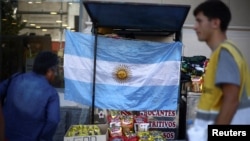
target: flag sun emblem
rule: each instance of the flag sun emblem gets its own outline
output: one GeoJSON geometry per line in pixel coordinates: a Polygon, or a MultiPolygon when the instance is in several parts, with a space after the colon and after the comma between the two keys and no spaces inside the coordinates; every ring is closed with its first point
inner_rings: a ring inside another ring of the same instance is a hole
{"type": "Polygon", "coordinates": [[[120,83],[124,83],[128,81],[131,77],[131,71],[128,66],[124,65],[120,65],[116,67],[112,74],[113,74],[113,78],[118,82],[120,83]]]}

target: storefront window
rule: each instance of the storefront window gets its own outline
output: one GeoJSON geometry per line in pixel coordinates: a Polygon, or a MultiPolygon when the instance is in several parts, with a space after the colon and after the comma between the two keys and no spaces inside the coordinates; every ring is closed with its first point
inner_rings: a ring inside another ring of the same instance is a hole
{"type": "MultiPolygon", "coordinates": [[[[55,82],[54,86],[58,88],[64,88],[63,71],[63,53],[65,40],[64,37],[64,30],[67,29],[73,31],[79,31],[79,17],[84,17],[81,15],[79,15],[81,9],[80,0],[27,0],[1,0],[1,16],[0,27],[1,34],[0,45],[1,43],[0,52],[0,81],[4,80],[12,74],[18,71],[26,72],[31,70],[34,58],[38,52],[45,50],[50,50],[58,54],[60,62],[58,69],[58,77],[55,82]]],[[[83,24],[80,29],[84,28],[83,24]]]]}

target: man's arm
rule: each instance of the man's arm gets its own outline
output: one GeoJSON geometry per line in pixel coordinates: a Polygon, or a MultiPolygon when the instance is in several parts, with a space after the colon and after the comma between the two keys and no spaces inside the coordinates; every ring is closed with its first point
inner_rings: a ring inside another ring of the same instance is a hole
{"type": "Polygon", "coordinates": [[[222,103],[220,111],[218,116],[215,122],[215,124],[230,124],[232,119],[233,119],[235,113],[239,104],[239,97],[240,87],[237,85],[232,84],[228,84],[224,83],[225,84],[221,84],[222,92],[223,92],[222,103]]]}
{"type": "Polygon", "coordinates": [[[43,141],[52,141],[52,137],[53,137],[57,128],[58,124],[60,120],[60,111],[59,98],[58,94],[54,94],[54,96],[50,98],[46,111],[47,111],[47,120],[42,132],[41,137],[40,135],[40,140],[43,141]]]}

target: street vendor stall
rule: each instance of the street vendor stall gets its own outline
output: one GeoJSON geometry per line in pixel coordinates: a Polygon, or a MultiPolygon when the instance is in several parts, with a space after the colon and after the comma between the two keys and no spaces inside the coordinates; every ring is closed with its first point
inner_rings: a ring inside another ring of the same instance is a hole
{"type": "MultiPolygon", "coordinates": [[[[90,125],[97,124],[95,115],[100,114],[95,112],[100,110],[106,119],[104,124],[108,124],[109,133],[108,134],[109,138],[118,138],[117,133],[113,136],[110,136],[113,129],[118,129],[114,117],[118,117],[122,116],[125,118],[136,115],[136,119],[130,119],[128,120],[138,121],[136,125],[129,126],[129,128],[137,128],[138,134],[143,130],[160,131],[166,139],[179,139],[183,133],[180,129],[185,130],[179,123],[181,113],[180,108],[180,65],[182,53],[181,38],[181,31],[182,27],[190,8],[190,5],[178,5],[139,3],[109,2],[91,1],[84,1],[83,3],[93,24],[92,35],[77,34],[66,32],[66,37],[65,56],[64,60],[66,72],[65,77],[65,97],[90,106],[91,113],[90,117],[91,121],[90,125]],[[73,55],[80,55],[76,51],[69,50],[69,46],[74,46],[79,51],[85,52],[80,56],[84,58],[84,62],[89,61],[89,58],[93,60],[93,72],[88,74],[81,72],[86,70],[86,68],[79,70],[73,68],[72,61],[73,55]],[[115,68],[112,74],[113,80],[105,79],[109,86],[105,86],[99,81],[105,77],[110,75],[107,69],[111,69],[110,65],[104,65],[109,61],[113,61],[114,55],[117,64],[122,64],[115,68]],[[140,40],[139,36],[156,37],[163,37],[174,36],[174,40],[169,43],[146,41],[140,40]],[[151,62],[151,58],[158,59],[159,64],[168,64],[154,71],[153,75],[149,76],[143,75],[144,73],[159,65],[151,62]],[[144,60],[137,60],[131,59],[136,62],[131,66],[125,53],[131,51],[129,54],[135,57],[146,55],[144,60]],[[90,75],[91,73],[92,77],[84,78],[78,78],[83,76],[74,76],[74,83],[70,80],[73,74],[90,75]],[[91,87],[91,100],[87,95],[81,96],[82,90],[90,90],[91,87]],[[134,82],[143,79],[138,77],[147,77],[147,82],[142,85],[134,82]],[[140,67],[145,69],[138,73],[133,72],[139,61],[140,67]],[[78,86],[82,87],[84,85],[88,85],[87,89],[82,89],[81,92],[76,91],[78,86]],[[143,47],[146,47],[154,52],[146,52],[143,47]],[[142,99],[138,94],[144,95],[145,101],[140,101],[142,99]],[[132,87],[138,89],[132,91],[130,86],[126,82],[130,83],[132,87]],[[158,75],[157,78],[163,77],[157,81],[154,75],[158,75]],[[108,96],[109,92],[113,94],[113,98],[108,96]],[[88,46],[89,50],[87,48],[82,49],[83,46],[88,46]],[[91,85],[85,84],[91,80],[91,85]],[[147,124],[140,124],[142,120],[147,124]],[[113,56],[108,56],[111,51],[113,56]],[[130,97],[123,96],[133,94],[130,97]],[[138,43],[142,46],[137,48],[138,43]],[[122,50],[121,46],[127,48],[122,50]],[[120,50],[113,53],[115,49],[120,50]],[[93,56],[89,53],[93,51],[93,56]],[[144,102],[138,104],[137,101],[144,102]],[[117,85],[113,84],[116,80],[117,85]],[[74,98],[73,94],[78,95],[74,98]],[[115,56],[118,53],[122,53],[117,56],[115,56]],[[104,58],[107,60],[99,60],[104,58]],[[102,71],[98,70],[102,67],[102,71]],[[165,55],[160,53],[165,52],[165,55]],[[66,59],[72,59],[71,61],[66,59]]],[[[124,125],[120,130],[125,130],[124,125]]],[[[71,136],[70,132],[67,136],[71,136]]]]}

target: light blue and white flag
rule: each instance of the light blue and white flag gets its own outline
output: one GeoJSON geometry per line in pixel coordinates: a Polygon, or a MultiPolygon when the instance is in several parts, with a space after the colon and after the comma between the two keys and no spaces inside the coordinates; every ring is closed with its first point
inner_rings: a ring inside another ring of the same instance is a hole
{"type": "Polygon", "coordinates": [[[75,32],[65,31],[65,36],[64,67],[65,89],[65,99],[75,101],[85,105],[92,106],[93,84],[95,87],[95,107],[104,109],[125,110],[129,111],[146,110],[177,110],[177,105],[179,92],[180,74],[180,67],[182,48],[182,43],[178,42],[168,43],[164,43],[147,41],[109,38],[101,36],[98,36],[97,41],[96,66],[95,83],[93,83],[94,65],[94,48],[95,39],[94,35],[86,34],[75,32]]]}

